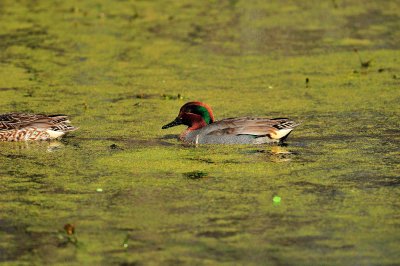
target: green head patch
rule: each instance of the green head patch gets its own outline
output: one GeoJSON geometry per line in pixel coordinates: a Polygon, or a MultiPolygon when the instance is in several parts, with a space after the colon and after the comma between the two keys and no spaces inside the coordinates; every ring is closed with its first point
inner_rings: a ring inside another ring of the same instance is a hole
{"type": "Polygon", "coordinates": [[[201,116],[207,124],[209,124],[213,122],[213,120],[212,115],[211,115],[209,110],[206,107],[198,105],[189,105],[191,106],[187,106],[187,108],[183,111],[185,112],[197,114],[201,116]]]}

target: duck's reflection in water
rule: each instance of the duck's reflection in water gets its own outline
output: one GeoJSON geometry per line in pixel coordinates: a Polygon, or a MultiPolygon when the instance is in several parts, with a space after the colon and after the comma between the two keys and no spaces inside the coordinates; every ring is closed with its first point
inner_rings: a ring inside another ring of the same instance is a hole
{"type": "Polygon", "coordinates": [[[263,158],[263,160],[275,162],[287,162],[292,160],[295,154],[287,149],[287,147],[279,146],[272,146],[270,149],[256,150],[256,154],[257,154],[263,158]]]}
{"type": "Polygon", "coordinates": [[[53,141],[34,141],[12,142],[0,142],[0,148],[2,151],[6,151],[31,150],[44,150],[47,152],[54,152],[64,147],[66,145],[61,142],[56,140],[51,140],[53,141]]]}

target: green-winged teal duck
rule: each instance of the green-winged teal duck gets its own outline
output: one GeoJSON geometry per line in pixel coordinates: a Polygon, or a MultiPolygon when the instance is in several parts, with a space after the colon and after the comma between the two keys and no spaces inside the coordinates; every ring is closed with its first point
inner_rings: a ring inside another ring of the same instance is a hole
{"type": "Polygon", "coordinates": [[[215,121],[212,109],[205,103],[195,101],[186,103],[182,106],[176,119],[170,123],[161,127],[164,129],[183,124],[189,127],[180,136],[181,140],[187,143],[212,144],[252,144],[275,143],[284,141],[295,127],[300,124],[285,118],[276,118],[272,119],[266,118],[241,117],[235,118],[229,118],[215,121]]]}

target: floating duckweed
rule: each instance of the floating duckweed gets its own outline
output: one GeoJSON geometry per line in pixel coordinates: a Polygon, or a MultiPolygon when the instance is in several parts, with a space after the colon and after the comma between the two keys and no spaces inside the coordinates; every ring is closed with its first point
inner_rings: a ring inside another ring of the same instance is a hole
{"type": "Polygon", "coordinates": [[[148,99],[155,98],[155,95],[151,94],[139,93],[141,94],[136,94],[135,98],[136,97],[138,99],[148,99]]]}
{"type": "Polygon", "coordinates": [[[281,201],[281,197],[277,196],[274,196],[273,198],[273,202],[276,204],[280,203],[281,201]]]}
{"type": "Polygon", "coordinates": [[[160,95],[162,96],[162,99],[167,100],[181,100],[185,98],[183,97],[180,93],[176,95],[164,94],[160,95]]]}
{"type": "Polygon", "coordinates": [[[164,94],[162,95],[163,99],[167,100],[171,99],[171,96],[169,95],[164,94]]]}

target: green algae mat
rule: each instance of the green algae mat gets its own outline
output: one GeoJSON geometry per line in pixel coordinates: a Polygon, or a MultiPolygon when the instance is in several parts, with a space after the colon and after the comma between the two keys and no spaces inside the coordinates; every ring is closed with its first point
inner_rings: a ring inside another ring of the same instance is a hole
{"type": "Polygon", "coordinates": [[[79,129],[58,142],[18,143],[0,143],[0,265],[398,265],[400,261],[400,131],[399,126],[400,104],[400,1],[327,0],[323,1],[240,1],[17,1],[5,0],[0,2],[0,112],[65,113],[79,129]],[[255,146],[189,146],[181,144],[175,137],[185,128],[178,127],[165,131],[160,128],[176,116],[181,105],[190,100],[204,101],[213,107],[217,119],[239,116],[289,117],[302,123],[289,137],[286,146],[267,145],[255,146]]]}

